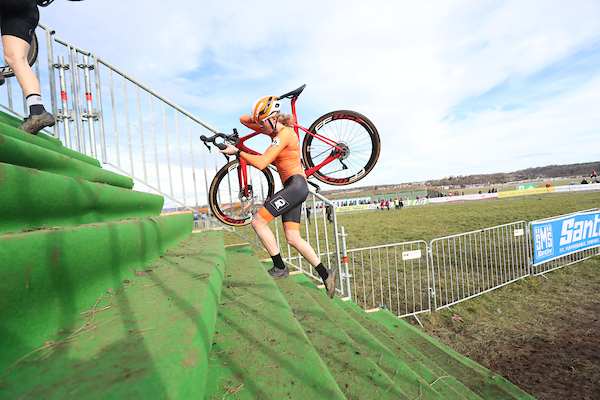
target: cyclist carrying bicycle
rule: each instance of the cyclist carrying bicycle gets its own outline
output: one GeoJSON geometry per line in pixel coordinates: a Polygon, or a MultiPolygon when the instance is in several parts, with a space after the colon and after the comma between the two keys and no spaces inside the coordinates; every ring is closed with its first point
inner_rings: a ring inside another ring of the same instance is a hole
{"type": "Polygon", "coordinates": [[[37,134],[40,129],[55,125],[55,120],[51,113],[47,112],[43,105],[41,94],[40,84],[35,74],[27,61],[27,57],[34,32],[39,20],[39,10],[35,0],[0,0],[0,21],[2,40],[5,60],[13,71],[21,87],[29,107],[29,115],[18,128],[32,134],[37,134]]]}
{"type": "Polygon", "coordinates": [[[317,271],[325,284],[329,298],[334,296],[337,271],[333,269],[326,269],[313,249],[300,235],[299,231],[302,205],[309,193],[306,177],[302,166],[298,136],[291,127],[295,121],[293,116],[280,113],[281,103],[277,96],[268,96],[260,99],[254,104],[251,115],[247,115],[240,118],[241,123],[253,130],[260,130],[272,138],[272,143],[263,155],[254,155],[243,152],[234,146],[226,143],[226,148],[219,151],[225,154],[237,156],[244,159],[247,163],[261,170],[267,168],[269,164],[274,163],[283,182],[283,189],[276,193],[269,199],[252,219],[252,226],[272,258],[274,266],[269,272],[270,276],[276,279],[287,277],[289,273],[288,267],[284,264],[274,235],[268,225],[272,220],[281,215],[287,243],[294,247],[317,271]]]}

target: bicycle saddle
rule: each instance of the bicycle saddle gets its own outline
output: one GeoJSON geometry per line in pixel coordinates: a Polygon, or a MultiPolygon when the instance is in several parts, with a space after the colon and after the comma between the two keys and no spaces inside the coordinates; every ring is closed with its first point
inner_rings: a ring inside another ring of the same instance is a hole
{"type": "Polygon", "coordinates": [[[294,90],[283,95],[279,96],[279,99],[289,98],[293,98],[298,97],[305,88],[306,86],[306,84],[305,84],[300,87],[294,90]]]}

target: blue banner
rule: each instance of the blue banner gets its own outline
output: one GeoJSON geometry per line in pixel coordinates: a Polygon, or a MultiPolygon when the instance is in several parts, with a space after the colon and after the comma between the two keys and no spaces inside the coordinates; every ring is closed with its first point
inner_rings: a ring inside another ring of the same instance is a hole
{"type": "Polygon", "coordinates": [[[534,247],[534,265],[536,265],[574,253],[583,250],[600,246],[600,211],[591,213],[579,214],[548,221],[532,223],[534,247]]]}

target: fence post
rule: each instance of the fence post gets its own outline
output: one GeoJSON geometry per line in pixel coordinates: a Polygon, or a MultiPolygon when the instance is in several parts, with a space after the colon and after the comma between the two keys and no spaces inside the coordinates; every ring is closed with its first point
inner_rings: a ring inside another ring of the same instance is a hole
{"type": "Polygon", "coordinates": [[[84,72],[86,103],[87,109],[83,109],[83,113],[81,115],[81,120],[87,120],[89,129],[91,156],[96,159],[96,145],[94,125],[94,121],[98,119],[98,114],[96,110],[93,110],[92,97],[92,92],[90,76],[90,70],[95,68],[93,65],[89,64],[89,59],[88,55],[83,55],[83,63],[77,65],[82,68],[84,72]]]}
{"type": "MultiPolygon", "coordinates": [[[[59,108],[56,114],[56,119],[64,123],[65,139],[66,148],[73,149],[71,142],[69,121],[73,120],[72,114],[69,110],[65,74],[65,70],[69,69],[69,65],[64,63],[64,59],[62,55],[58,55],[58,63],[52,65],[59,70],[59,75],[60,87],[62,110],[59,108]]],[[[78,138],[76,135],[77,146],[78,150],[80,147],[78,138]]]]}
{"type": "Polygon", "coordinates": [[[345,234],[345,229],[343,225],[340,228],[341,245],[342,259],[344,270],[340,277],[341,288],[345,283],[346,290],[346,294],[345,292],[346,297],[351,298],[351,291],[350,280],[351,276],[349,272],[347,253],[346,243],[346,239],[347,234],[345,234]]]}
{"type": "Polygon", "coordinates": [[[431,242],[430,245],[426,247],[427,259],[427,264],[428,274],[430,278],[428,279],[429,299],[430,305],[429,307],[432,312],[436,312],[437,310],[436,294],[435,289],[435,273],[433,259],[433,252],[431,246],[431,242]]]}

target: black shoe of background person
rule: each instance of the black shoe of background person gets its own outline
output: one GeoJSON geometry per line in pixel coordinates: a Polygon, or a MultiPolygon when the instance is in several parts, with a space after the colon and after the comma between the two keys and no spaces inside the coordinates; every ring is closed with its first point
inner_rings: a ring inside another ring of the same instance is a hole
{"type": "Polygon", "coordinates": [[[337,271],[334,269],[327,269],[328,275],[327,279],[323,282],[326,288],[328,297],[331,299],[334,297],[335,293],[336,279],[337,275],[337,271]]]}
{"type": "Polygon", "coordinates": [[[289,270],[287,266],[287,264],[284,269],[282,269],[275,267],[271,268],[268,272],[269,274],[274,280],[282,278],[289,276],[289,270]]]}
{"type": "Polygon", "coordinates": [[[55,120],[53,116],[49,112],[45,111],[42,114],[34,115],[25,118],[24,121],[18,128],[19,129],[29,133],[35,135],[42,129],[46,127],[50,127],[55,125],[55,120]]]}

